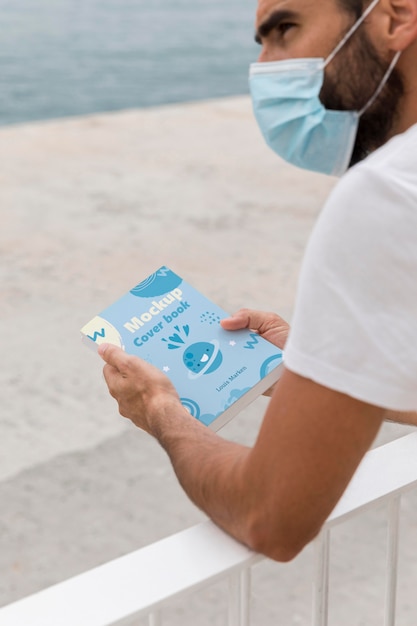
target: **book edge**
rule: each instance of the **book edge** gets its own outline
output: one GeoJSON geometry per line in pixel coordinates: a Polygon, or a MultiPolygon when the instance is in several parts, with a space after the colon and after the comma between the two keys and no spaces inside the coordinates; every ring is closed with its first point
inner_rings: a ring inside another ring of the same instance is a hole
{"type": "Polygon", "coordinates": [[[260,396],[277,382],[281,375],[284,364],[283,361],[238,399],[228,408],[224,411],[207,426],[209,428],[217,432],[245,408],[251,404],[254,400],[260,396]]]}

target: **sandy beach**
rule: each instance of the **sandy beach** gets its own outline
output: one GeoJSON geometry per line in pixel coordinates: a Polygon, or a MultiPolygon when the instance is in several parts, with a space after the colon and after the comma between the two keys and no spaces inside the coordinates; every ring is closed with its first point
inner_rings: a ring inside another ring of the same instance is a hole
{"type": "MultiPolygon", "coordinates": [[[[316,217],[336,180],[292,168],[278,159],[265,145],[253,119],[249,99],[235,98],[4,127],[0,129],[0,251],[1,256],[0,341],[4,361],[0,371],[1,410],[0,514],[0,606],[204,519],[180,490],[165,455],[151,439],[121,418],[103,383],[100,359],[81,344],[79,330],[91,317],[164,263],[231,312],[243,306],[272,310],[291,320],[302,254],[316,217]]],[[[341,626],[380,626],[383,588],[385,516],[376,510],[334,533],[334,594],[331,623],[341,626]]],[[[258,566],[254,584],[254,625],[310,623],[310,546],[291,565],[283,566],[267,562],[258,566]]],[[[415,626],[417,607],[416,493],[405,497],[397,622],[403,626],[415,626]]],[[[186,608],[177,605],[167,617],[168,625],[222,624],[221,589],[198,595],[186,608]]],[[[223,430],[223,436],[246,443],[253,442],[267,400],[262,397],[223,430]]],[[[376,443],[406,434],[410,428],[385,425],[376,443]]]]}

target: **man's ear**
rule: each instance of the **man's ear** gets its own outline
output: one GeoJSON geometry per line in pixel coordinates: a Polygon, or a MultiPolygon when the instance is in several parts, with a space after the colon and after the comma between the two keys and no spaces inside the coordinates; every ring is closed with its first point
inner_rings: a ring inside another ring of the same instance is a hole
{"type": "Polygon", "coordinates": [[[417,41],[417,0],[385,0],[383,3],[385,11],[387,31],[386,32],[387,42],[391,50],[398,51],[402,51],[409,47],[413,42],[417,41]]]}

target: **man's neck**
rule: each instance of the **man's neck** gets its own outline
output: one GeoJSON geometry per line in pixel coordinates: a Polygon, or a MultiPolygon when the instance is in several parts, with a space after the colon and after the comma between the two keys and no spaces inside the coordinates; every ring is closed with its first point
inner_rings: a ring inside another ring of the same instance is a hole
{"type": "Polygon", "coordinates": [[[417,123],[417,69],[415,60],[417,57],[417,41],[415,44],[407,49],[403,54],[397,67],[403,75],[405,91],[401,105],[398,118],[393,129],[393,135],[404,132],[417,123]]]}

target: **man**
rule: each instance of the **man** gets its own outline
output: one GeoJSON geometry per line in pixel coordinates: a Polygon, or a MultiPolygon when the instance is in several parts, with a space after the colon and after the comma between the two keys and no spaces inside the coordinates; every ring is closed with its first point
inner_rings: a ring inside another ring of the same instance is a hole
{"type": "Polygon", "coordinates": [[[167,451],[180,482],[191,499],[228,533],[257,551],[282,562],[293,558],[318,532],[342,494],[385,418],[416,423],[417,397],[417,172],[417,0],[320,0],[259,0],[257,15],[257,39],[263,47],[259,60],[251,69],[251,88],[256,117],[270,146],[284,158],[302,167],[339,175],[356,162],[335,187],[317,223],[305,255],[291,331],[287,342],[288,325],[274,314],[243,310],[221,324],[228,330],[249,327],[280,347],[285,347],[285,372],[276,384],[255,445],[251,449],[222,439],[190,416],[167,378],[160,371],[112,346],[101,346],[105,378],[122,414],[155,437],[167,451]]]}

